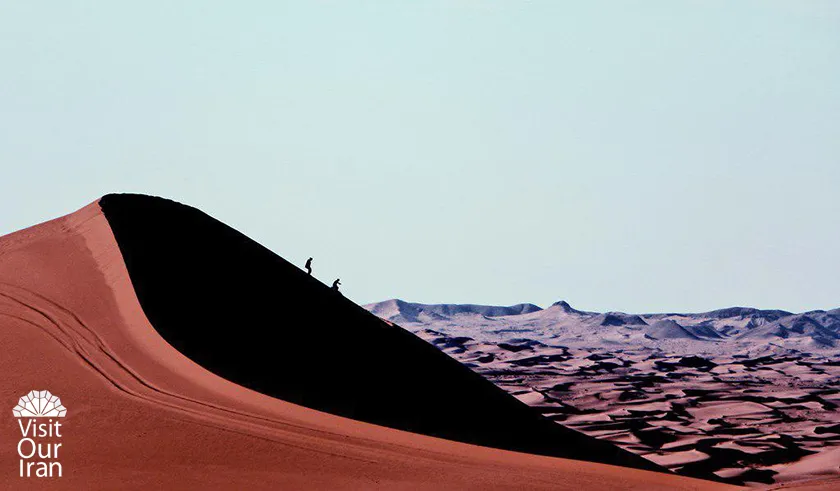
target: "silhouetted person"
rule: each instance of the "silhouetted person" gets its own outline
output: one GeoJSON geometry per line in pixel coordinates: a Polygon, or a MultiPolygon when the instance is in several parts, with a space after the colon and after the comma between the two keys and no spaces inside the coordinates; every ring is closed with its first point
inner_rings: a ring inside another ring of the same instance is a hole
{"type": "Polygon", "coordinates": [[[306,261],[305,265],[305,269],[306,269],[308,274],[311,276],[312,272],[312,268],[311,265],[313,258],[311,257],[306,261]]]}
{"type": "Polygon", "coordinates": [[[337,292],[339,291],[340,279],[336,279],[333,283],[332,286],[332,290],[336,291],[337,292]]]}

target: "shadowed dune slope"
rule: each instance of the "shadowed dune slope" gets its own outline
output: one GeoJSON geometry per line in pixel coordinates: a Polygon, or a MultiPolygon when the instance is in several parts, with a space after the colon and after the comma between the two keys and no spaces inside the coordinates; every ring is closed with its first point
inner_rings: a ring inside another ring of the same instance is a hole
{"type": "Polygon", "coordinates": [[[653,470],[662,469],[649,461],[552,422],[427,343],[398,327],[390,326],[247,237],[198,210],[169,200],[139,195],[107,195],[99,202],[114,234],[142,309],[159,334],[181,353],[217,375],[261,393],[318,410],[366,422],[457,441],[510,450],[653,470]]]}

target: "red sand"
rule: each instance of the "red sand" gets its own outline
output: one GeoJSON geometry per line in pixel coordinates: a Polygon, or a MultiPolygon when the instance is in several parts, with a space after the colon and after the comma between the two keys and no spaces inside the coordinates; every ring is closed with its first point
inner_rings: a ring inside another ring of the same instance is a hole
{"type": "Polygon", "coordinates": [[[675,490],[736,489],[715,483],[652,472],[496,450],[413,434],[338,417],[277,400],[228,382],[193,363],[165,342],[149,323],[141,310],[112,233],[96,202],[71,215],[0,238],[0,340],[3,346],[1,396],[7,412],[0,419],[0,486],[4,489],[421,489],[613,489],[675,490]],[[16,445],[21,436],[12,408],[29,390],[48,390],[60,397],[68,412],[62,421],[61,478],[19,478],[16,445]]]}
{"type": "Polygon", "coordinates": [[[761,489],[772,490],[814,491],[835,491],[840,489],[840,479],[824,479],[826,480],[821,480],[798,483],[791,483],[773,486],[761,489]]]}

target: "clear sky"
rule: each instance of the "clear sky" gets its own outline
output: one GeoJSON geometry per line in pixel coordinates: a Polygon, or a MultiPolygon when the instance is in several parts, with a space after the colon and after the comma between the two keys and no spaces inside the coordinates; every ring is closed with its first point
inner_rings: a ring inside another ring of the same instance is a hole
{"type": "Polygon", "coordinates": [[[840,2],[835,0],[643,1],[470,1],[380,2],[67,1],[0,2],[0,233],[4,234],[75,210],[109,192],[140,192],[168,197],[200,208],[300,265],[312,254],[316,275],[327,283],[341,276],[345,294],[362,304],[394,297],[429,303],[549,304],[561,298],[584,310],[695,311],[737,305],[803,310],[840,307],[840,2]]]}

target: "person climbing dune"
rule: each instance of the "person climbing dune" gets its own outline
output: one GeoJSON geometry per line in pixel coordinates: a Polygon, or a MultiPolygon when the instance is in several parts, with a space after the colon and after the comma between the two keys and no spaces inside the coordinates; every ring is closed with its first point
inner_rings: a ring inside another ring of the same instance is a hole
{"type": "Polygon", "coordinates": [[[332,290],[336,291],[337,292],[339,291],[340,279],[336,279],[333,283],[332,286],[332,290]]]}
{"type": "Polygon", "coordinates": [[[313,258],[311,257],[309,257],[305,264],[305,268],[310,276],[312,275],[312,269],[311,264],[313,260],[313,258]]]}

